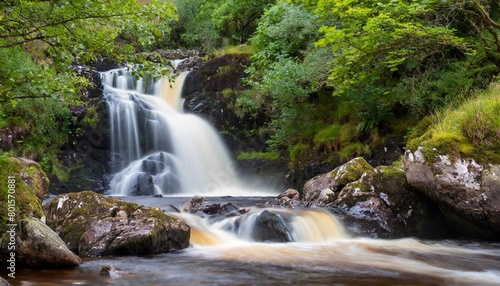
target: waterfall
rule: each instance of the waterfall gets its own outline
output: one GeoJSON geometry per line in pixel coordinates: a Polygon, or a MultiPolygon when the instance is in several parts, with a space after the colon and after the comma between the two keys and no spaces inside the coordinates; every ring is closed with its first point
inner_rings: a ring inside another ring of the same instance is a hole
{"type": "Polygon", "coordinates": [[[104,90],[104,96],[108,104],[110,117],[112,162],[116,172],[111,182],[111,195],[122,195],[184,194],[221,195],[250,195],[243,190],[234,170],[233,164],[226,149],[214,128],[198,116],[184,113],[182,109],[183,104],[181,96],[183,84],[187,73],[182,73],[175,78],[175,83],[171,84],[166,77],[157,81],[137,79],[126,69],[115,69],[101,74],[104,90]]]}

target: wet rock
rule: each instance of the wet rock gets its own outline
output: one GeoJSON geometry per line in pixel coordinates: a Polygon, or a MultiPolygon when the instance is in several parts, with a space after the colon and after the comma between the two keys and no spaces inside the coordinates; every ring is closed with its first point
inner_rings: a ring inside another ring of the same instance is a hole
{"type": "Polygon", "coordinates": [[[358,157],[336,168],[332,171],[325,174],[319,175],[308,181],[304,184],[303,196],[306,203],[314,204],[320,206],[329,205],[336,196],[336,194],[331,194],[340,192],[344,186],[351,182],[358,180],[364,173],[369,173],[373,171],[373,167],[366,162],[362,157],[358,157]],[[331,190],[333,192],[329,192],[327,189],[331,190]]]}
{"type": "Polygon", "coordinates": [[[213,215],[226,215],[231,213],[235,213],[239,211],[239,208],[233,204],[229,202],[228,203],[220,204],[214,204],[204,205],[200,207],[200,211],[206,214],[213,215]]]}
{"type": "Polygon", "coordinates": [[[112,265],[106,265],[102,267],[99,274],[103,276],[107,276],[113,278],[118,278],[123,276],[123,272],[115,269],[112,265]]]}
{"type": "Polygon", "coordinates": [[[400,168],[384,166],[373,168],[362,158],[356,158],[326,174],[316,176],[305,184],[301,205],[309,207],[328,207],[343,218],[350,227],[350,231],[358,235],[374,237],[389,237],[393,238],[407,236],[417,236],[425,238],[435,238],[445,236],[447,231],[443,218],[435,204],[417,191],[407,183],[404,171],[400,168]]]}
{"type": "MultiPolygon", "coordinates": [[[[58,236],[55,232],[38,219],[32,217],[28,217],[19,221],[17,227],[12,229],[16,235],[15,237],[16,253],[16,260],[19,265],[34,268],[70,268],[79,266],[82,262],[81,259],[68,249],[66,245],[58,236]]],[[[2,256],[8,255],[8,243],[10,240],[10,235],[7,231],[3,236],[0,243],[2,256]]]]}
{"type": "Polygon", "coordinates": [[[134,185],[132,190],[130,194],[133,196],[152,196],[155,192],[155,185],[153,182],[153,177],[148,174],[142,173],[137,175],[137,177],[136,184],[134,185]]]}
{"type": "Polygon", "coordinates": [[[293,240],[290,234],[290,228],[288,224],[281,215],[266,210],[259,214],[255,221],[255,225],[253,231],[253,239],[257,241],[268,242],[289,242],[293,240]]]}
{"type": "Polygon", "coordinates": [[[50,175],[51,182],[50,187],[50,193],[57,195],[60,194],[72,192],[79,192],[85,190],[90,190],[101,193],[108,189],[109,180],[106,176],[106,169],[103,163],[95,160],[86,154],[71,150],[65,150],[56,156],[61,164],[60,169],[60,175],[62,172],[62,177],[54,174],[50,175]]]}
{"type": "Polygon", "coordinates": [[[191,200],[187,202],[186,206],[182,209],[185,211],[188,211],[192,213],[200,213],[201,215],[205,214],[210,215],[222,216],[234,213],[239,213],[240,208],[233,204],[229,202],[222,204],[217,203],[209,204],[202,196],[196,195],[191,200]]]}
{"type": "Polygon", "coordinates": [[[265,207],[282,207],[293,208],[297,207],[301,205],[300,197],[300,193],[297,190],[293,189],[288,189],[285,191],[277,197],[269,201],[264,204],[265,207]]]}
{"type": "Polygon", "coordinates": [[[350,225],[358,230],[357,233],[374,237],[388,237],[392,238],[408,236],[416,236],[424,238],[435,238],[445,236],[447,231],[444,220],[435,204],[415,190],[407,183],[405,174],[403,170],[395,167],[379,166],[372,172],[363,176],[357,181],[350,183],[343,188],[336,201],[332,204],[341,215],[348,220],[350,225]]]}
{"type": "Polygon", "coordinates": [[[186,206],[184,209],[184,211],[197,212],[200,207],[201,206],[207,203],[207,202],[202,196],[198,195],[196,195],[188,201],[186,206]]]}
{"type": "Polygon", "coordinates": [[[415,152],[407,151],[404,158],[404,167],[408,183],[437,203],[449,223],[457,233],[470,237],[474,237],[500,239],[500,195],[500,165],[481,165],[472,160],[467,160],[460,158],[453,159],[446,155],[436,154],[431,162],[424,155],[424,149],[420,147],[415,152]]]}
{"type": "Polygon", "coordinates": [[[58,233],[72,251],[76,252],[81,256],[90,257],[112,255],[145,255],[166,252],[186,248],[189,244],[190,227],[178,219],[167,215],[157,208],[147,207],[111,198],[89,191],[60,195],[49,202],[44,208],[47,214],[47,224],[58,233]]]}

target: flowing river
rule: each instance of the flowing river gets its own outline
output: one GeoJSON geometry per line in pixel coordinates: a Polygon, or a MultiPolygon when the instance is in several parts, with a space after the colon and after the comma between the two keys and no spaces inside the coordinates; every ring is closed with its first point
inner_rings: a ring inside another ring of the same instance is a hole
{"type": "MultiPolygon", "coordinates": [[[[19,270],[13,285],[290,285],[494,285],[500,285],[500,243],[449,240],[427,241],[409,238],[391,240],[354,237],[343,231],[343,223],[324,210],[297,210],[289,212],[296,216],[294,230],[297,239],[289,243],[268,243],[256,242],[244,234],[236,235],[222,226],[233,218],[214,222],[186,213],[170,213],[186,220],[193,229],[190,247],[182,251],[143,257],[112,257],[88,259],[77,269],[63,270],[19,270]],[[98,274],[104,265],[111,265],[123,273],[120,277],[111,278],[98,274]]],[[[161,208],[166,211],[173,211],[171,204],[179,208],[189,197],[168,197],[162,198],[140,197],[121,197],[125,200],[161,208]]],[[[248,207],[255,211],[263,211],[251,207],[270,199],[265,197],[211,197],[206,199],[211,203],[231,202],[241,207],[248,207]]]]}

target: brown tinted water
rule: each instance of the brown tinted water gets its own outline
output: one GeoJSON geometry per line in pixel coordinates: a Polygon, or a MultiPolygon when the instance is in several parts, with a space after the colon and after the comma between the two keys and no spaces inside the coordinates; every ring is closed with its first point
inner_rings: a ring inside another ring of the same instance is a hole
{"type": "MultiPolygon", "coordinates": [[[[67,270],[17,270],[15,279],[8,280],[14,285],[284,285],[500,285],[500,243],[445,240],[439,241],[426,241],[410,238],[391,240],[352,237],[343,232],[341,225],[328,212],[307,210],[291,211],[282,211],[291,217],[296,239],[291,243],[261,243],[222,231],[224,222],[212,223],[190,215],[180,214],[196,230],[191,247],[182,251],[146,257],[119,257],[88,259],[77,269],[67,270]],[[100,269],[109,263],[122,272],[123,276],[116,278],[99,276],[100,269]],[[325,226],[326,230],[322,230],[319,226],[325,226]]],[[[127,198],[144,204],[153,205],[166,209],[174,201],[181,202],[185,199],[127,198]]],[[[259,199],[242,199],[239,204],[254,205],[259,199]]],[[[6,272],[0,272],[4,278],[6,272]]]]}

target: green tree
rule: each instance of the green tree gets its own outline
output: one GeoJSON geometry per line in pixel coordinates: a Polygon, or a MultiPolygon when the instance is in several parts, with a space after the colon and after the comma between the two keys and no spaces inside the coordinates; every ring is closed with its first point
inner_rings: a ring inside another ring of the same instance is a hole
{"type": "Polygon", "coordinates": [[[317,38],[320,25],[316,16],[306,10],[303,6],[291,4],[280,0],[277,4],[266,10],[263,16],[260,20],[256,31],[250,40],[256,51],[252,57],[252,66],[258,70],[264,70],[274,63],[282,58],[291,57],[303,57],[301,53],[309,47],[317,38]]]}
{"type": "Polygon", "coordinates": [[[221,32],[215,23],[212,17],[215,7],[207,6],[205,0],[172,0],[172,3],[176,6],[178,15],[178,21],[173,24],[173,30],[171,35],[172,41],[171,45],[175,45],[175,48],[183,47],[188,48],[193,48],[203,50],[207,52],[220,46],[221,40],[221,32]]]}
{"type": "Polygon", "coordinates": [[[0,128],[15,126],[22,128],[28,135],[23,142],[18,142],[23,150],[27,150],[29,157],[37,157],[49,148],[52,152],[65,141],[70,125],[73,121],[68,105],[79,103],[79,92],[89,83],[71,69],[71,64],[91,62],[102,57],[108,57],[118,62],[140,63],[147,67],[157,67],[147,72],[153,74],[167,74],[167,66],[157,62],[148,61],[145,54],[139,52],[154,48],[162,42],[169,30],[167,25],[174,18],[174,6],[168,3],[153,1],[146,5],[141,5],[135,0],[104,1],[76,0],[46,1],[7,0],[0,2],[0,103],[0,128]]]}
{"type": "Polygon", "coordinates": [[[239,44],[243,44],[255,29],[257,21],[262,15],[265,9],[272,5],[276,1],[270,0],[223,0],[225,1],[216,0],[208,5],[216,5],[217,9],[214,9],[214,13],[212,16],[215,20],[216,25],[223,31],[225,35],[229,35],[238,41],[239,44]]]}
{"type": "Polygon", "coordinates": [[[485,61],[497,65],[496,58],[498,47],[498,24],[490,15],[498,15],[490,10],[495,6],[498,10],[498,4],[494,1],[478,0],[468,1],[462,0],[432,1],[403,1],[319,0],[317,11],[321,18],[332,17],[336,19],[336,24],[322,27],[323,37],[316,43],[320,46],[332,45],[332,51],[336,54],[332,67],[330,79],[335,89],[334,95],[344,95],[357,105],[357,113],[361,121],[358,129],[367,131],[390,117],[392,112],[402,105],[408,109],[426,114],[442,107],[469,93],[472,87],[484,84],[483,78],[487,78],[496,73],[495,69],[490,69],[485,61]],[[455,88],[446,91],[446,86],[455,88]],[[460,75],[461,79],[453,78],[460,75]],[[487,66],[488,70],[481,67],[487,66]]]}

